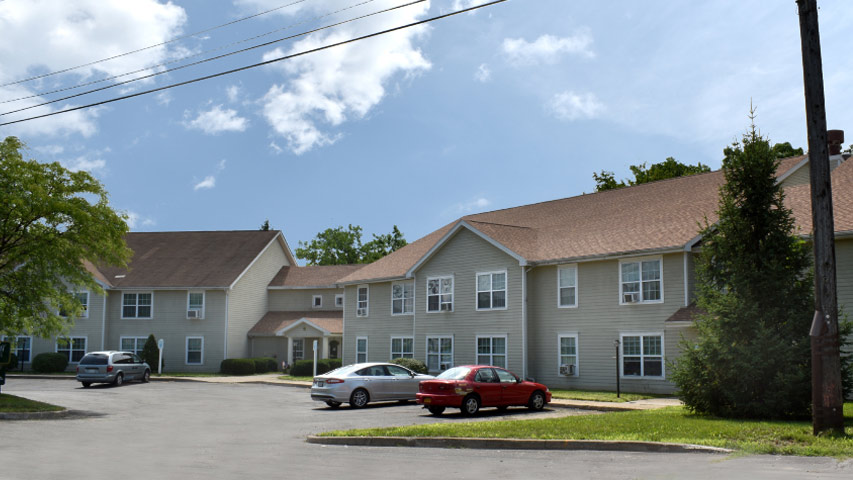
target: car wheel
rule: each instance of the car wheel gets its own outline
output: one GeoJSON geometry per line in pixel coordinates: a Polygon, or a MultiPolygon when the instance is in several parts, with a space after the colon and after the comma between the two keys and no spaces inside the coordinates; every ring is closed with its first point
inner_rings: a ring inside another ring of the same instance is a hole
{"type": "Polygon", "coordinates": [[[113,382],[113,385],[116,386],[121,386],[123,383],[123,374],[121,373],[119,373],[115,378],[113,382]]]}
{"type": "Polygon", "coordinates": [[[143,373],[142,380],[140,380],[144,383],[148,383],[150,379],[150,370],[145,370],[144,375],[143,373]]]}
{"type": "Polygon", "coordinates": [[[440,416],[445,410],[445,406],[429,406],[428,409],[431,414],[436,416],[440,416]]]}
{"type": "Polygon", "coordinates": [[[333,401],[330,400],[325,402],[330,408],[338,408],[341,404],[341,402],[333,401]]]}
{"type": "Polygon", "coordinates": [[[463,415],[470,416],[475,415],[479,410],[480,406],[480,402],[479,398],[475,395],[468,395],[463,401],[461,409],[463,415]]]}
{"type": "Polygon", "coordinates": [[[543,409],[545,405],[545,396],[542,392],[537,390],[531,396],[528,403],[528,408],[531,410],[538,411],[543,409]]]}
{"type": "Polygon", "coordinates": [[[368,404],[370,398],[369,394],[366,390],[359,388],[353,392],[350,398],[350,403],[351,407],[356,408],[361,408],[368,404]]]}
{"type": "Polygon", "coordinates": [[[89,388],[91,386],[91,382],[82,382],[83,389],[84,388],[89,388]]]}

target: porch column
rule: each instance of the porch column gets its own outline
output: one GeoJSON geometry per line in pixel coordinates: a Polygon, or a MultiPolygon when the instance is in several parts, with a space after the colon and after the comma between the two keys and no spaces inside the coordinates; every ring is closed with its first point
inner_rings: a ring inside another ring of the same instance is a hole
{"type": "Polygon", "coordinates": [[[288,365],[292,365],[293,363],[293,350],[292,341],[291,337],[285,335],[284,340],[285,338],[285,343],[287,347],[287,357],[286,355],[288,365]]]}
{"type": "Polygon", "coordinates": [[[329,358],[329,337],[325,335],[324,335],[322,339],[322,353],[320,358],[327,359],[329,358]]]}

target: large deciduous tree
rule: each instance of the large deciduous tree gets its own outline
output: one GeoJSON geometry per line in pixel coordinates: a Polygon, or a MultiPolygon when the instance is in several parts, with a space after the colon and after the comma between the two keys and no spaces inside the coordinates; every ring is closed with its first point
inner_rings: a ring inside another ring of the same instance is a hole
{"type": "Polygon", "coordinates": [[[373,234],[373,240],[362,244],[362,227],[349,224],[346,229],[342,226],[327,229],[308,242],[300,241],[295,253],[298,258],[306,260],[308,265],[332,265],[370,263],[406,245],[406,241],[396,225],[394,225],[391,233],[380,235],[373,234]]]}
{"type": "Polygon", "coordinates": [[[596,192],[616,189],[655,181],[700,173],[710,172],[710,168],[702,163],[695,165],[684,164],[677,161],[672,157],[668,157],[664,162],[657,163],[647,167],[645,163],[638,165],[632,165],[629,167],[634,176],[633,180],[629,179],[617,182],[613,172],[603,171],[599,174],[593,173],[593,177],[596,182],[596,192]]]}
{"type": "Polygon", "coordinates": [[[810,244],[796,235],[792,213],[784,204],[784,193],[775,176],[779,161],[768,141],[757,133],[754,124],[741,141],[726,149],[722,167],[726,182],[721,188],[717,222],[702,229],[701,253],[697,262],[697,305],[703,313],[694,318],[698,335],[695,340],[682,340],[683,355],[674,363],[672,377],[687,408],[695,412],[727,417],[778,418],[807,416],[810,410],[810,326],[813,314],[813,282],[810,244]]]}
{"type": "Polygon", "coordinates": [[[102,291],[86,267],[87,262],[124,266],[131,255],[123,238],[128,228],[122,215],[116,213],[108,204],[107,193],[102,185],[86,171],[72,172],[57,163],[41,163],[23,158],[24,145],[16,137],[8,137],[0,143],[0,334],[12,335],[25,333],[45,337],[61,334],[82,311],[82,304],[74,292],[79,290],[102,291]]]}

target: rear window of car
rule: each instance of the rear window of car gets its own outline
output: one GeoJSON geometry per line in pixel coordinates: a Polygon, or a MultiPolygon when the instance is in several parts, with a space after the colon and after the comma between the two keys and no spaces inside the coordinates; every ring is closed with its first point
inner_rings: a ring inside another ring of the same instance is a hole
{"type": "Polygon", "coordinates": [[[443,372],[436,377],[439,379],[460,380],[465,378],[472,369],[465,367],[454,367],[443,372]]]}
{"type": "Polygon", "coordinates": [[[79,364],[84,365],[107,365],[108,361],[108,356],[104,354],[87,354],[80,360],[79,364]]]}

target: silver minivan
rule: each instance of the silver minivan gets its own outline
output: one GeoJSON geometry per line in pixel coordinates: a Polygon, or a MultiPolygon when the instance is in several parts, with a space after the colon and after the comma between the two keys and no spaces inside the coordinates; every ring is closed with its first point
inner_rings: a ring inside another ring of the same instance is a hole
{"type": "Polygon", "coordinates": [[[111,383],[116,386],[121,385],[124,381],[137,380],[148,382],[150,378],[150,366],[137,355],[131,352],[121,351],[99,351],[87,353],[80,361],[77,366],[76,378],[85,389],[93,383],[111,383]]]}

